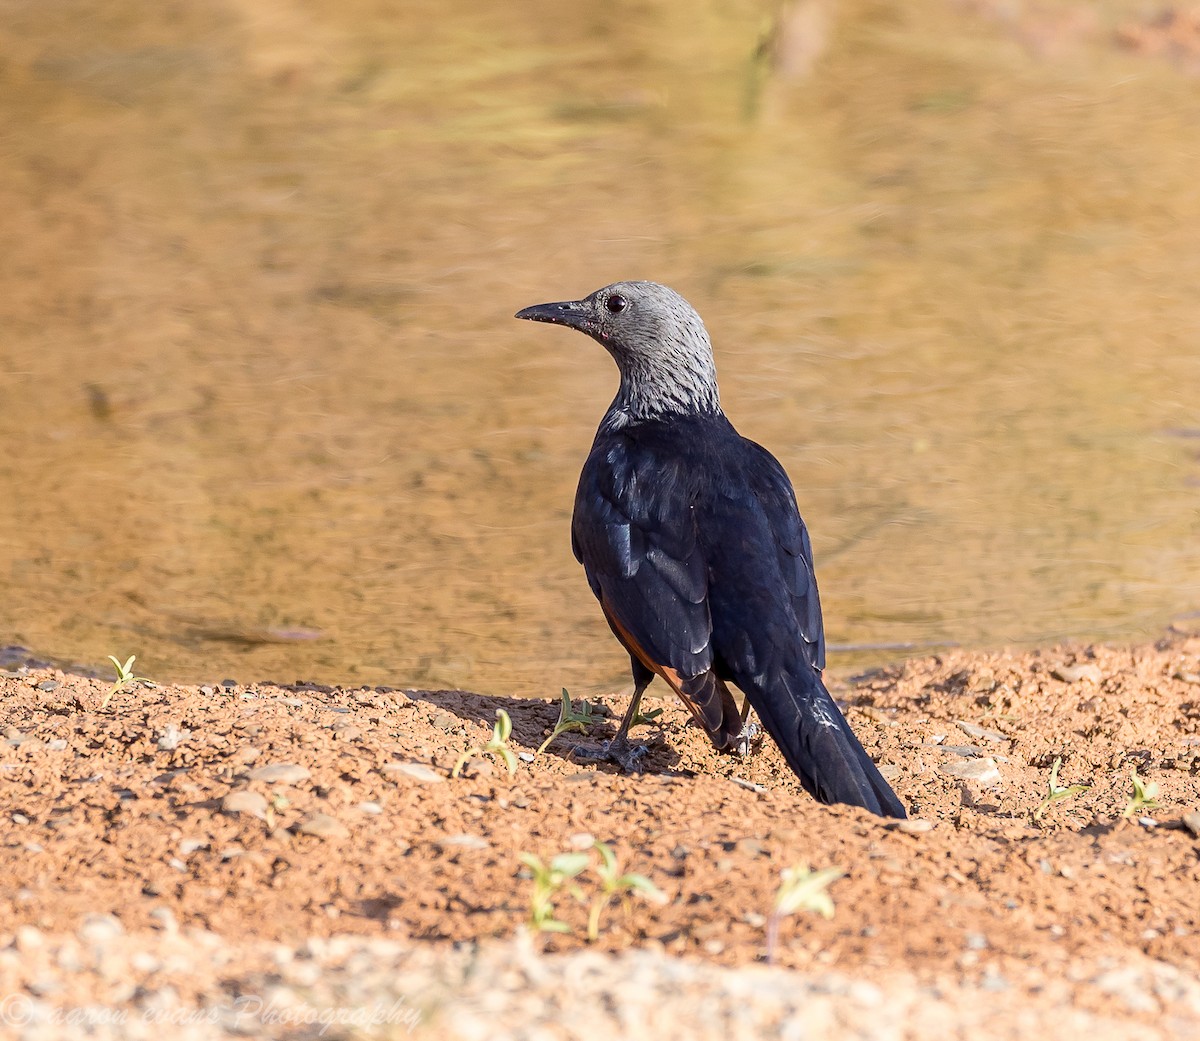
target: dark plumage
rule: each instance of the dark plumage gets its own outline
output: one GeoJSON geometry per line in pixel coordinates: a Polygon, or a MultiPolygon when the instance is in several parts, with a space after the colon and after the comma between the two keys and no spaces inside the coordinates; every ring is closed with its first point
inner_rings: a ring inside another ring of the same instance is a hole
{"type": "Polygon", "coordinates": [[[856,804],[882,816],[905,817],[904,808],[863,749],[822,683],[824,636],[810,543],[785,471],[765,449],[739,435],[721,410],[709,336],[699,316],[679,294],[654,282],[621,282],[598,290],[583,300],[533,306],[515,317],[564,325],[587,333],[609,350],[621,372],[620,389],[602,420],[580,478],[572,526],[572,545],[612,630],[630,654],[635,685],[634,700],[608,752],[629,769],[639,753],[628,744],[627,732],[644,688],[658,674],[676,691],[718,749],[746,751],[749,734],[726,683],[735,684],[746,696],[806,789],[822,802],[856,804]]]}

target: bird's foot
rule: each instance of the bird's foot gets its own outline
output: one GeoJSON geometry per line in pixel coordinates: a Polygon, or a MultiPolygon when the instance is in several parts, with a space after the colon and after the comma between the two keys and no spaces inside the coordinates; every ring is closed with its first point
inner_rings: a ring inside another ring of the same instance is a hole
{"type": "Polygon", "coordinates": [[[749,722],[743,725],[742,729],[735,739],[735,742],[731,749],[734,754],[741,758],[745,758],[749,756],[754,748],[761,744],[762,738],[762,729],[757,723],[749,722]]]}
{"type": "Polygon", "coordinates": [[[623,739],[615,739],[605,743],[599,748],[588,748],[577,746],[573,749],[574,755],[579,758],[597,761],[608,761],[615,762],[627,773],[641,772],[643,759],[647,756],[649,750],[647,745],[634,745],[623,739]]]}

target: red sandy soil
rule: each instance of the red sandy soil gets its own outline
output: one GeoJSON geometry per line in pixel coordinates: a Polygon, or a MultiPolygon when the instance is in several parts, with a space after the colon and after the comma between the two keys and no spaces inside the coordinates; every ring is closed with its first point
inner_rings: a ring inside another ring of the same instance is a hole
{"type": "Polygon", "coordinates": [[[1200,1037],[1200,637],[1173,631],[1156,646],[946,654],[830,683],[863,741],[914,815],[908,824],[880,821],[857,809],[819,806],[804,793],[769,740],[747,760],[716,754],[676,704],[636,733],[652,747],[641,775],[573,759],[572,748],[608,737],[627,699],[617,695],[596,705],[606,715],[587,735],[567,734],[531,758],[558,716],[558,702],[489,698],[462,692],[217,683],[198,687],[133,684],[103,704],[111,683],[9,654],[0,676],[0,869],[8,883],[0,917],[0,1016],[24,1037],[162,1035],[155,1016],[208,1010],[176,1036],[321,1036],[311,1009],[393,1008],[386,1023],[325,1023],[324,1036],[532,1037],[642,1035],[666,1015],[665,1035],[738,1037],[730,1022],[802,1037],[1022,1037],[1035,1024],[1114,1037],[1200,1037]],[[587,909],[600,892],[594,849],[577,899],[563,888],[556,910],[571,932],[525,934],[533,883],[519,858],[587,849],[595,839],[610,844],[622,870],[644,873],[664,895],[607,902],[596,942],[586,940],[587,909]],[[828,886],[832,918],[804,910],[780,919],[773,968],[765,968],[766,932],[783,869],[799,865],[845,872],[828,886]],[[511,715],[515,774],[494,756],[473,756],[459,778],[449,774],[465,750],[485,744],[498,708],[511,715]],[[231,1003],[268,992],[311,1015],[231,1022],[231,1003]],[[1133,769],[1158,787],[1156,805],[1127,815],[1133,769]],[[1091,787],[1037,811],[1059,757],[1059,784],[1091,787]],[[119,1031],[95,1020],[99,1008],[126,1012],[119,1031]]]}

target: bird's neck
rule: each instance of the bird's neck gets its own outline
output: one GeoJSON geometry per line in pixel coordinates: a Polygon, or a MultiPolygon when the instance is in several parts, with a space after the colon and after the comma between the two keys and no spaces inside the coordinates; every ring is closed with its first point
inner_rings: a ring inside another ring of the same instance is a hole
{"type": "Polygon", "coordinates": [[[714,365],[709,357],[689,368],[672,367],[669,371],[657,372],[653,365],[626,362],[621,365],[621,385],[608,412],[622,425],[630,421],[658,420],[679,416],[720,415],[721,409],[714,365]]]}

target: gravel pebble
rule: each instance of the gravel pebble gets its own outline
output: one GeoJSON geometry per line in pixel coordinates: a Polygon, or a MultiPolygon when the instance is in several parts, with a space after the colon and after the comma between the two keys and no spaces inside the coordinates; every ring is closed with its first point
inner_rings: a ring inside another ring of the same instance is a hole
{"type": "Polygon", "coordinates": [[[953,760],[941,765],[940,769],[942,773],[961,779],[971,781],[986,787],[993,785],[1001,781],[1002,777],[994,759],[990,757],[967,760],[953,760]]]}
{"type": "Polygon", "coordinates": [[[911,818],[902,820],[896,823],[896,830],[909,834],[921,834],[926,833],[932,830],[934,825],[931,821],[921,818],[911,818]]]}
{"type": "Polygon", "coordinates": [[[462,848],[482,850],[489,849],[490,845],[487,841],[478,836],[461,833],[450,835],[441,840],[439,844],[445,846],[453,846],[462,848]]]}
{"type": "Polygon", "coordinates": [[[350,831],[341,821],[334,817],[317,811],[305,817],[294,825],[292,830],[297,833],[323,838],[336,838],[348,836],[350,831]]]}
{"type": "Polygon", "coordinates": [[[236,789],[225,796],[222,801],[221,808],[222,812],[229,814],[235,814],[246,813],[264,820],[268,806],[267,798],[260,793],[245,789],[236,789]]]}
{"type": "Polygon", "coordinates": [[[1051,671],[1052,676],[1064,682],[1073,683],[1086,679],[1098,686],[1104,678],[1101,670],[1097,665],[1090,663],[1072,665],[1057,665],[1051,671]]]}
{"type": "Polygon", "coordinates": [[[249,776],[251,780],[289,784],[294,784],[307,779],[312,775],[307,768],[295,763],[275,763],[258,767],[250,771],[249,776]]]}
{"type": "Polygon", "coordinates": [[[981,756],[983,750],[979,747],[972,745],[947,745],[943,744],[940,747],[942,751],[964,758],[971,758],[981,756]]]}
{"type": "Polygon", "coordinates": [[[161,750],[168,751],[176,749],[182,741],[191,736],[191,730],[182,729],[173,724],[169,724],[161,733],[157,741],[157,747],[161,750]]]}
{"type": "Polygon", "coordinates": [[[384,766],[385,772],[398,772],[417,780],[428,783],[443,783],[446,778],[429,767],[423,764],[412,762],[403,762],[399,763],[391,763],[384,766]]]}
{"type": "Polygon", "coordinates": [[[958,720],[955,724],[970,737],[976,740],[983,740],[995,743],[1006,742],[1010,740],[1007,736],[999,731],[968,721],[958,720]]]}

